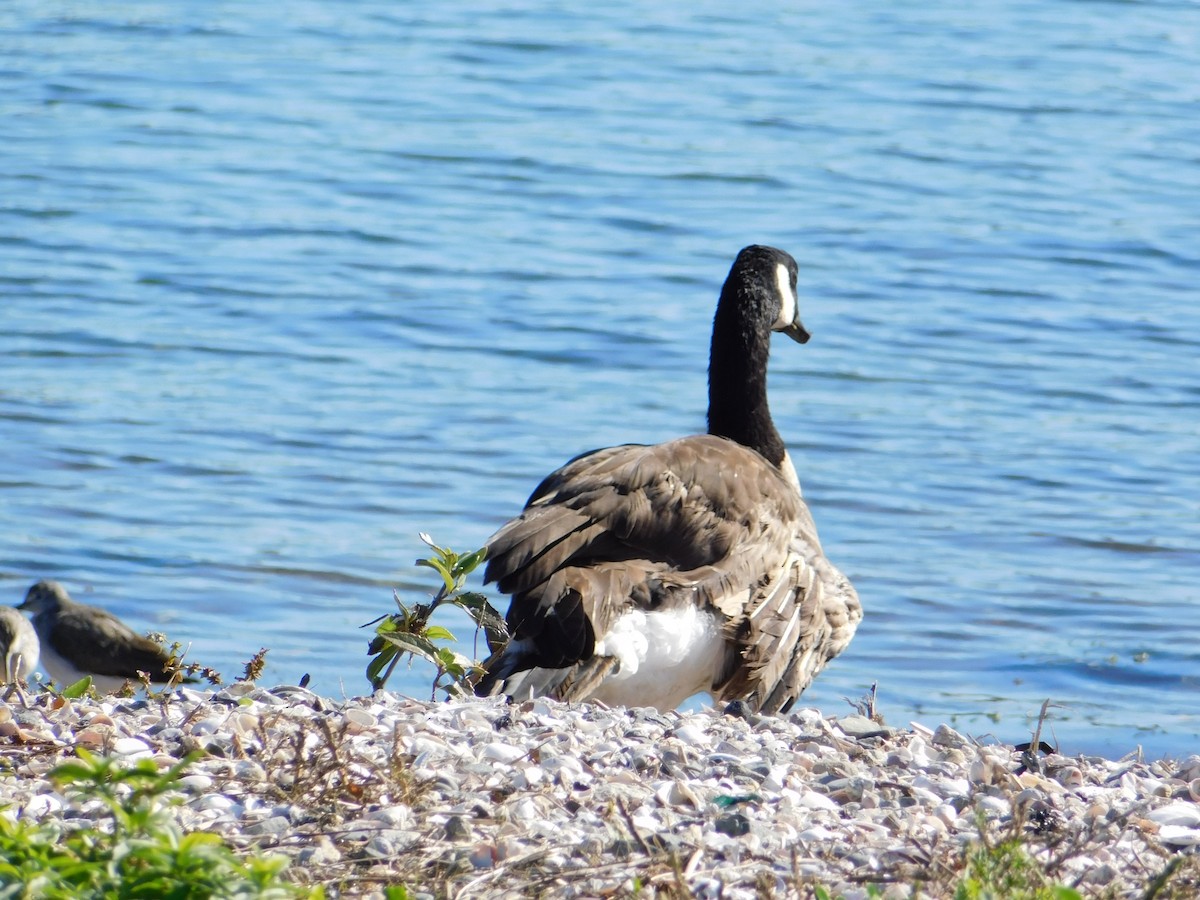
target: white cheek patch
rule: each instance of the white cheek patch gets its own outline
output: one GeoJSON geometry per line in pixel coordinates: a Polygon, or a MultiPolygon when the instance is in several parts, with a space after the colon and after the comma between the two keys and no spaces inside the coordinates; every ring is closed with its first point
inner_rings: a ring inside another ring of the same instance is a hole
{"type": "Polygon", "coordinates": [[[785,265],[779,264],[776,271],[777,283],[781,304],[780,314],[773,326],[773,330],[781,330],[791,325],[797,316],[797,301],[795,293],[791,286],[789,272],[785,265]]]}

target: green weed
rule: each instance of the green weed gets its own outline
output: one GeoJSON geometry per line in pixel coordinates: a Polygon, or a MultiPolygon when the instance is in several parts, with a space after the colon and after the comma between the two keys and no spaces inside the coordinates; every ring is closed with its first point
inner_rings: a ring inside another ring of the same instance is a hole
{"type": "Polygon", "coordinates": [[[184,834],[168,811],[174,786],[190,759],[161,772],[150,759],[128,765],[117,758],[95,756],[79,748],[79,758],[62,764],[49,774],[56,788],[75,797],[85,807],[99,800],[100,813],[87,828],[65,829],[57,824],[30,822],[0,814],[0,900],[206,900],[218,898],[271,900],[297,897],[322,898],[322,890],[299,888],[280,879],[287,858],[280,856],[238,857],[218,835],[202,832],[184,834]]]}
{"type": "Polygon", "coordinates": [[[484,633],[489,647],[493,652],[508,639],[504,621],[481,593],[464,591],[466,579],[486,558],[486,547],[462,555],[436,544],[426,533],[419,536],[435,553],[430,557],[416,560],[416,564],[434,569],[441,577],[441,585],[429,604],[406,605],[395,595],[398,612],[375,619],[366,626],[375,625],[375,635],[367,649],[372,658],[365,672],[373,690],[382,690],[397,665],[405,656],[423,659],[435,667],[432,697],[441,689],[451,695],[471,694],[470,685],[479,672],[478,664],[453,651],[454,635],[442,626],[429,624],[430,616],[439,605],[450,604],[464,611],[484,633]]]}

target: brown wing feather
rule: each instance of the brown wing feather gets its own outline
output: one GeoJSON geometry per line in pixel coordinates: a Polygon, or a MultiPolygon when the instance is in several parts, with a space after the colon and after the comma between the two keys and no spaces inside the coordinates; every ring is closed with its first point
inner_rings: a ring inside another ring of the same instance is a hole
{"type": "MultiPolygon", "coordinates": [[[[632,606],[648,610],[699,601],[726,614],[731,642],[730,668],[736,668],[748,640],[758,638],[759,626],[746,623],[747,611],[769,582],[777,587],[777,599],[763,606],[761,621],[774,621],[768,609],[785,609],[793,595],[782,575],[798,532],[812,535],[811,520],[794,484],[755,452],[723,438],[702,434],[654,446],[626,445],[585,454],[548,476],[534,492],[523,514],[500,529],[490,540],[486,578],[514,596],[506,619],[515,638],[532,643],[543,656],[531,665],[567,665],[589,659],[593,642],[576,643],[576,659],[550,644],[582,629],[570,619],[586,615],[596,635],[604,635],[614,618],[632,606]]],[[[769,678],[774,668],[764,662],[756,666],[769,678]]],[[[781,635],[776,643],[792,641],[791,631],[781,635]]],[[[591,682],[581,671],[574,684],[591,682]]]]}
{"type": "Polygon", "coordinates": [[[737,643],[742,647],[739,664],[731,667],[726,681],[717,687],[713,696],[718,700],[749,698],[752,705],[769,714],[789,708],[826,664],[848,645],[862,616],[859,598],[845,577],[803,541],[798,541],[788,565],[758,591],[745,619],[737,627],[737,643]]]}
{"type": "Polygon", "coordinates": [[[55,651],[71,661],[81,670],[101,675],[135,679],[138,671],[147,671],[153,679],[162,679],[168,657],[157,644],[136,633],[110,613],[95,607],[63,610],[56,620],[48,642],[55,651]]]}

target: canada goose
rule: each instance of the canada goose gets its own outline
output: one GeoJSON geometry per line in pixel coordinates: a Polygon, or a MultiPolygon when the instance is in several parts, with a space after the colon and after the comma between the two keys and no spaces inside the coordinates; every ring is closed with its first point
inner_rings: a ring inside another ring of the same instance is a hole
{"type": "Polygon", "coordinates": [[[36,633],[27,619],[13,607],[3,606],[0,611],[0,683],[10,684],[22,680],[26,680],[39,663],[39,643],[36,633]]]}
{"type": "Polygon", "coordinates": [[[810,338],[797,314],[796,261],[780,249],[754,245],[740,251],[722,288],[714,322],[709,371],[709,434],[688,436],[656,445],[623,445],[582,454],[544,478],[521,513],[488,540],[485,580],[512,597],[506,620],[512,638],[485,663],[477,694],[505,693],[518,698],[547,694],[566,700],[596,699],[610,705],[674,708],[695,693],[708,692],[716,702],[741,699],[762,712],[786,711],[827,662],[848,646],[863,612],[850,582],[824,557],[792,463],[768,410],[766,374],[771,331],[780,331],[802,344],[810,338]]]}
{"type": "Polygon", "coordinates": [[[100,608],[79,603],[73,600],[62,585],[55,581],[45,580],[36,583],[29,589],[19,609],[30,612],[41,644],[41,664],[46,673],[63,688],[91,674],[97,693],[110,693],[118,690],[128,681],[139,684],[139,672],[146,672],[152,682],[163,683],[169,681],[169,656],[158,644],[136,633],[112,614],[100,608]]]}

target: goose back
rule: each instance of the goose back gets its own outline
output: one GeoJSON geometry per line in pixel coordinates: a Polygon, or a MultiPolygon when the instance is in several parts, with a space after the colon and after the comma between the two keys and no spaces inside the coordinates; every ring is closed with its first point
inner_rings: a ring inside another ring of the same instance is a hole
{"type": "MultiPolygon", "coordinates": [[[[551,474],[535,489],[522,513],[490,538],[485,579],[513,597],[506,619],[513,639],[525,657],[505,665],[558,670],[538,684],[565,699],[581,699],[597,687],[586,674],[598,640],[630,611],[666,613],[692,607],[713,612],[724,647],[712,669],[688,692],[709,691],[717,698],[752,698],[756,706],[782,707],[799,695],[826,660],[841,650],[829,641],[848,642],[849,616],[829,615],[845,605],[848,582],[824,562],[815,528],[795,482],[753,450],[721,436],[695,435],[656,445],[623,445],[583,454],[551,474]]],[[[656,705],[675,706],[681,698],[656,705]]]]}

